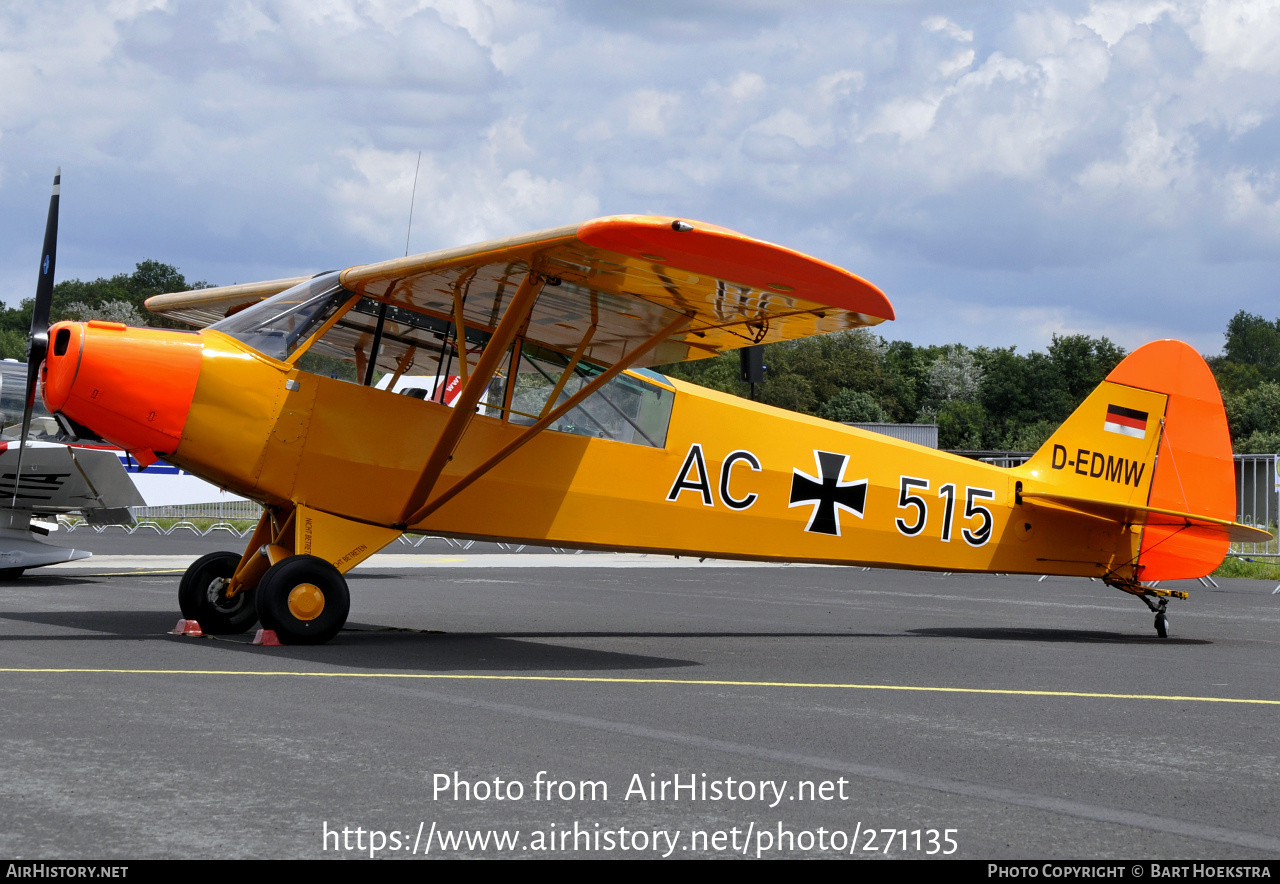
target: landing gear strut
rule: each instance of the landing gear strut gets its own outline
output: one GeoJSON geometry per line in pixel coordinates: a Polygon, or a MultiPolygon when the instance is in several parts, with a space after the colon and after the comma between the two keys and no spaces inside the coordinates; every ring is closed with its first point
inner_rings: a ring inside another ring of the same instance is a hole
{"type": "Polygon", "coordinates": [[[1169,625],[1168,619],[1166,613],[1168,598],[1160,598],[1158,603],[1153,603],[1146,595],[1139,596],[1155,614],[1154,627],[1159,638],[1167,638],[1169,625]]]}
{"type": "Polygon", "coordinates": [[[242,633],[259,620],[264,629],[273,630],[282,644],[310,645],[328,642],[342,629],[350,610],[349,586],[338,567],[311,551],[325,551],[351,568],[399,535],[398,530],[352,522],[293,504],[266,507],[242,555],[228,552],[208,554],[193,564],[182,579],[179,596],[184,618],[198,621],[206,634],[242,633]],[[301,520],[303,531],[294,527],[301,520]]]}
{"type": "Polygon", "coordinates": [[[1103,579],[1107,584],[1138,597],[1155,615],[1154,626],[1158,637],[1167,638],[1169,634],[1169,622],[1166,610],[1169,598],[1187,599],[1189,595],[1183,591],[1159,589],[1151,586],[1145,586],[1135,580],[1127,578],[1108,577],[1103,579]],[[1159,601],[1153,602],[1153,597],[1159,601]]]}

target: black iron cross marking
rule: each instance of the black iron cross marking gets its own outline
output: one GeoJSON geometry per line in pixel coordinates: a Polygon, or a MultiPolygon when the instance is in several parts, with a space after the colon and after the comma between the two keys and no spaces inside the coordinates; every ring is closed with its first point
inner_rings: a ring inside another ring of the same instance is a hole
{"type": "Polygon", "coordinates": [[[805,531],[840,536],[839,509],[863,518],[868,483],[867,479],[848,482],[841,481],[848,459],[846,455],[814,450],[820,478],[815,478],[794,467],[789,507],[811,504],[814,508],[805,531]]]}

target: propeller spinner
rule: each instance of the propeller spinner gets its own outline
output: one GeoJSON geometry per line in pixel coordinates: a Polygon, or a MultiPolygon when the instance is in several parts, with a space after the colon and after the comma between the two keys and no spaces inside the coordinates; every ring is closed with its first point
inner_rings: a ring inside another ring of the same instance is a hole
{"type": "Polygon", "coordinates": [[[48,337],[49,317],[54,285],[60,188],[60,166],[54,176],[42,253],[38,281],[27,348],[27,375],[22,425],[19,439],[18,458],[13,497],[11,505],[16,506],[22,474],[22,464],[33,411],[35,392],[40,370],[48,350],[48,337]]]}

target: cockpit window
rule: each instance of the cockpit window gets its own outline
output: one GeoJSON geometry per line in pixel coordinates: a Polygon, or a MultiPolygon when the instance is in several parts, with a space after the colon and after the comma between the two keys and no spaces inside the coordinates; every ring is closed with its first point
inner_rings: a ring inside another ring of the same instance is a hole
{"type": "MultiPolygon", "coordinates": [[[[675,396],[674,392],[636,376],[623,373],[614,377],[585,400],[551,425],[551,430],[660,448],[664,447],[675,396]]],[[[560,380],[569,360],[567,356],[526,343],[521,350],[520,366],[515,378],[510,420],[512,424],[531,425],[595,379],[605,369],[583,362],[576,363],[571,378],[560,380]],[[557,393],[555,405],[548,405],[547,401],[553,392],[557,393]]],[[[659,374],[648,372],[654,378],[666,382],[659,374]]]]}
{"type": "Polygon", "coordinates": [[[219,322],[210,327],[233,337],[264,354],[283,361],[350,298],[352,294],[341,287],[338,272],[331,272],[314,278],[291,288],[219,322]]]}

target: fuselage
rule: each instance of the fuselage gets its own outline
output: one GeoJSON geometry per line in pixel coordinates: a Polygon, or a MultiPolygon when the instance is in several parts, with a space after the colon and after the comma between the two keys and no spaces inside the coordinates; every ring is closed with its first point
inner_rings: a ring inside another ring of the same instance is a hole
{"type": "MultiPolygon", "coordinates": [[[[1036,474],[1005,469],[656,376],[642,378],[663,403],[661,427],[652,418],[634,442],[599,437],[588,427],[561,423],[543,432],[409,530],[552,546],[746,559],[856,564],[954,571],[986,571],[1099,576],[1135,557],[1139,533],[1102,526],[1080,514],[1018,504],[1018,481],[1037,479],[1036,474]]],[[[53,329],[42,391],[49,405],[145,460],[157,456],[240,495],[271,505],[299,504],[358,522],[394,527],[452,410],[444,405],[303,371],[215,330],[188,332],[117,327],[106,323],[61,323],[53,329]]],[[[480,410],[433,488],[443,493],[527,428],[480,410]]]]}

